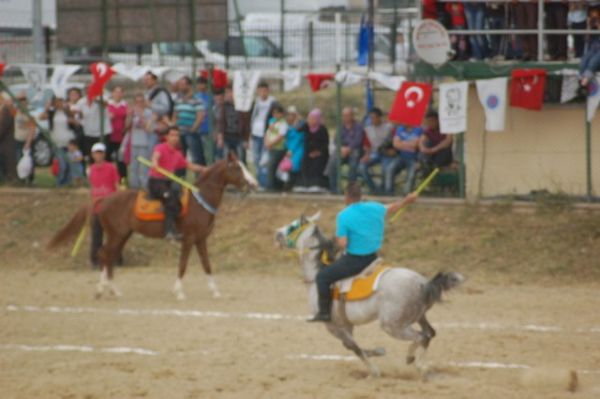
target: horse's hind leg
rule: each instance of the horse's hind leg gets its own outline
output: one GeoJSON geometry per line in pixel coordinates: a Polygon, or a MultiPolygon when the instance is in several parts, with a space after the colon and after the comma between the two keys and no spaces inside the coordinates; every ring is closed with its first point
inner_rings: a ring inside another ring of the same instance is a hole
{"type": "Polygon", "coordinates": [[[351,350],[361,359],[368,369],[372,377],[379,377],[380,373],[379,369],[373,364],[369,361],[367,352],[358,346],[352,334],[352,327],[344,327],[331,323],[327,323],[327,327],[328,331],[342,341],[343,345],[348,349],[351,350]]]}
{"type": "Polygon", "coordinates": [[[180,254],[178,274],[173,290],[178,300],[185,300],[185,293],[184,295],[182,280],[185,274],[189,257],[191,251],[192,243],[186,240],[184,240],[181,245],[180,254]]]}
{"type": "Polygon", "coordinates": [[[204,270],[207,276],[208,282],[208,286],[212,293],[214,298],[219,298],[221,295],[217,285],[212,275],[211,267],[208,255],[208,252],[206,242],[206,238],[201,238],[196,243],[196,247],[204,270]]]}
{"type": "Polygon", "coordinates": [[[414,329],[410,326],[404,326],[400,327],[391,325],[382,324],[382,329],[386,332],[391,336],[395,338],[403,340],[412,341],[409,346],[406,361],[407,364],[411,364],[415,362],[416,358],[415,353],[417,348],[422,345],[425,338],[424,334],[414,329]]]}
{"type": "Polygon", "coordinates": [[[422,343],[423,349],[427,349],[430,343],[431,339],[432,339],[436,336],[436,332],[427,320],[425,315],[423,315],[419,321],[419,325],[421,326],[424,339],[422,343]]]}

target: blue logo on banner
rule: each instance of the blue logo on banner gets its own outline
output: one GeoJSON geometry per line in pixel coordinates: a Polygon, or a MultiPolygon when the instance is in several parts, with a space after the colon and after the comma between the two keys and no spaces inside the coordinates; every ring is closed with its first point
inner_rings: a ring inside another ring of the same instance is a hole
{"type": "Polygon", "coordinates": [[[493,109],[497,108],[500,102],[499,97],[494,94],[490,95],[489,95],[486,100],[486,104],[488,108],[493,110],[493,109]]]}
{"type": "Polygon", "coordinates": [[[589,94],[587,94],[591,97],[595,96],[598,92],[599,86],[598,88],[598,84],[595,80],[591,80],[589,84],[589,94]]]}

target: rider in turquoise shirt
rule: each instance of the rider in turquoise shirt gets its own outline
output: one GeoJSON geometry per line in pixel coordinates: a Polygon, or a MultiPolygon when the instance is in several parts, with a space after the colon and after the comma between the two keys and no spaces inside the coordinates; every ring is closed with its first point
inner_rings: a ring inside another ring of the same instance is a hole
{"type": "Polygon", "coordinates": [[[345,200],[348,206],[338,214],[336,221],[336,244],[346,252],[341,257],[330,265],[321,269],[317,275],[316,281],[319,297],[319,312],[310,321],[318,321],[327,322],[331,321],[331,307],[332,303],[331,290],[331,285],[337,281],[359,274],[377,258],[377,252],[381,247],[384,239],[385,221],[386,216],[394,214],[400,209],[416,200],[417,194],[413,192],[401,200],[388,205],[384,205],[377,202],[361,202],[361,187],[356,183],[350,183],[346,189],[345,200]]]}

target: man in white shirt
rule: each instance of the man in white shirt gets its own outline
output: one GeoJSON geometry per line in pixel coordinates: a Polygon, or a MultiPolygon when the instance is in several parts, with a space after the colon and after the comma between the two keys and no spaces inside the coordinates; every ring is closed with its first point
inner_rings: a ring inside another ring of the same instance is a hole
{"type": "Polygon", "coordinates": [[[250,125],[251,129],[253,161],[257,172],[257,177],[260,185],[265,188],[266,182],[266,169],[260,166],[260,161],[263,154],[264,135],[268,127],[268,122],[272,115],[272,107],[275,102],[275,98],[269,95],[269,85],[265,82],[260,82],[257,88],[257,92],[258,96],[255,100],[252,111],[250,125]]]}
{"type": "MultiPolygon", "coordinates": [[[[101,130],[100,121],[101,115],[100,108],[101,108],[99,99],[95,100],[89,105],[87,97],[82,97],[77,104],[77,108],[80,114],[80,121],[83,128],[83,140],[84,144],[83,153],[86,154],[86,149],[91,147],[94,143],[101,141],[101,130]]],[[[104,106],[104,113],[103,134],[105,137],[111,134],[111,127],[108,110],[104,106]]]]}

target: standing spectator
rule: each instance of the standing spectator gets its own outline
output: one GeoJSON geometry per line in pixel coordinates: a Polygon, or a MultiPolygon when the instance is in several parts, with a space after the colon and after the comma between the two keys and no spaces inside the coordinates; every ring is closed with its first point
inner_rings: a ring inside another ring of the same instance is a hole
{"type": "MultiPolygon", "coordinates": [[[[579,1],[570,3],[570,10],[568,15],[569,29],[580,29],[582,30],[587,28],[587,18],[588,14],[587,7],[583,1],[579,1]]],[[[575,34],[573,35],[574,45],[574,52],[575,58],[579,59],[583,56],[584,52],[585,44],[585,35],[575,34]]]]}
{"type": "Polygon", "coordinates": [[[369,114],[371,124],[365,127],[366,143],[367,149],[360,161],[359,168],[359,172],[365,182],[369,188],[372,194],[379,194],[383,187],[383,180],[379,188],[376,186],[372,176],[371,169],[377,165],[381,165],[382,173],[387,167],[390,162],[394,159],[395,155],[391,156],[387,155],[387,144],[391,143],[392,126],[384,121],[383,113],[380,108],[374,107],[369,114]]]}
{"type": "MultiPolygon", "coordinates": [[[[538,4],[529,0],[519,0],[514,5],[513,3],[516,27],[518,29],[537,29],[538,17],[538,4]]],[[[537,58],[538,47],[537,34],[529,34],[527,35],[519,35],[522,51],[522,59],[525,61],[536,60],[537,58]]]]}
{"type": "MultiPolygon", "coordinates": [[[[14,116],[14,131],[15,147],[16,151],[15,154],[17,163],[24,155],[24,150],[30,150],[32,147],[32,143],[35,136],[35,125],[28,115],[21,111],[20,107],[16,107],[16,112],[14,116]]],[[[23,108],[27,108],[27,97],[25,92],[19,94],[17,99],[23,108]]],[[[26,182],[30,184],[33,182],[34,176],[34,168],[32,168],[31,174],[26,178],[26,182]]]]}
{"type": "Polygon", "coordinates": [[[157,140],[154,140],[155,135],[152,129],[153,125],[152,120],[152,111],[147,105],[145,100],[143,94],[137,94],[134,100],[134,104],[131,115],[131,157],[129,173],[129,188],[142,189],[147,187],[148,177],[148,168],[140,163],[137,159],[140,156],[148,160],[150,159],[157,140]]]}
{"type": "MultiPolygon", "coordinates": [[[[464,12],[464,5],[460,2],[448,2],[445,6],[446,12],[449,14],[451,22],[451,29],[460,30],[466,29],[466,20],[464,12]]],[[[455,53],[455,59],[460,60],[466,60],[469,58],[468,53],[467,41],[465,35],[452,35],[450,37],[453,49],[455,53]]]]}
{"type": "Polygon", "coordinates": [[[423,174],[427,176],[434,167],[442,167],[449,166],[453,161],[452,147],[453,139],[451,135],[442,134],[439,129],[439,122],[438,115],[435,111],[431,111],[426,115],[424,131],[419,140],[419,150],[421,154],[421,158],[424,168],[423,174]]]}
{"type": "Polygon", "coordinates": [[[79,147],[85,157],[89,157],[92,143],[86,146],[81,118],[81,111],[78,104],[82,97],[82,93],[80,89],[76,87],[72,87],[67,90],[67,106],[71,115],[71,119],[69,122],[69,126],[73,131],[78,142],[79,147]]]}
{"type": "Polygon", "coordinates": [[[11,102],[0,93],[0,181],[5,182],[11,182],[17,180],[16,167],[17,162],[15,158],[14,125],[14,114],[11,102]]]}
{"type": "Polygon", "coordinates": [[[287,155],[290,159],[292,163],[292,168],[290,172],[290,179],[288,183],[289,187],[293,187],[298,181],[302,165],[302,161],[304,157],[304,147],[305,141],[304,132],[301,130],[302,122],[296,107],[292,105],[287,108],[286,119],[288,126],[288,130],[285,142],[287,151],[287,155]]]}
{"type": "Polygon", "coordinates": [[[324,172],[329,158],[329,134],[327,128],[323,125],[321,112],[318,108],[314,108],[307,116],[307,122],[301,129],[305,138],[305,142],[304,147],[305,151],[302,166],[303,185],[311,191],[323,191],[328,187],[328,182],[324,172]]]}
{"type": "Polygon", "coordinates": [[[258,95],[254,102],[253,108],[251,114],[250,126],[251,124],[252,149],[253,161],[256,169],[257,177],[259,184],[264,187],[266,184],[266,173],[265,168],[260,166],[263,151],[264,135],[268,126],[268,122],[272,116],[272,107],[275,102],[275,98],[269,94],[269,86],[265,81],[259,83],[257,90],[258,95]]]}
{"type": "MultiPolygon", "coordinates": [[[[210,138],[211,130],[211,123],[209,114],[206,112],[199,127],[199,131],[203,146],[204,152],[209,151],[213,151],[213,159],[215,159],[215,143],[212,143],[212,149],[211,146],[211,142],[210,138]]],[[[197,91],[195,94],[196,99],[202,102],[205,110],[211,109],[211,97],[208,88],[208,79],[202,76],[197,79],[197,91]]],[[[202,161],[205,163],[200,162],[200,164],[205,165],[206,157],[204,153],[202,161]]]]}
{"type": "Polygon", "coordinates": [[[222,112],[224,108],[225,102],[225,95],[223,89],[215,89],[213,92],[213,99],[212,114],[213,120],[217,122],[212,126],[213,134],[206,136],[207,140],[204,142],[205,146],[211,149],[212,156],[214,161],[222,159],[224,153],[224,149],[223,142],[219,142],[219,137],[220,129],[219,131],[218,121],[222,112]],[[212,138],[212,141],[208,139],[208,138],[212,138]]]}
{"type": "Polygon", "coordinates": [[[192,82],[192,80],[187,76],[180,79],[179,83],[180,91],[180,97],[175,105],[175,111],[173,119],[175,123],[179,128],[181,136],[181,147],[185,158],[189,149],[193,163],[205,165],[203,146],[199,131],[199,128],[205,114],[204,104],[194,96],[192,82]]]}
{"type": "MultiPolygon", "coordinates": [[[[567,29],[568,23],[568,4],[562,0],[551,0],[546,2],[545,9],[546,25],[547,29],[567,29]]],[[[562,34],[560,35],[547,35],[548,53],[551,60],[566,61],[567,57],[567,34],[562,34]]]]}
{"type": "MultiPolygon", "coordinates": [[[[469,30],[484,30],[485,28],[486,5],[482,3],[469,3],[465,3],[464,8],[467,24],[469,30]]],[[[470,35],[469,40],[471,47],[471,53],[474,58],[478,60],[482,60],[488,56],[487,41],[485,35],[479,34],[477,35],[470,35]]]]}
{"type": "Polygon", "coordinates": [[[127,119],[130,111],[128,103],[123,98],[123,88],[117,85],[112,92],[112,97],[108,104],[107,108],[109,115],[111,126],[111,132],[107,147],[107,159],[113,161],[117,166],[119,175],[122,179],[127,177],[127,168],[123,160],[119,159],[119,149],[124,139],[127,126],[127,119]]]}
{"type": "Polygon", "coordinates": [[[68,144],[67,149],[68,170],[69,176],[69,181],[75,184],[75,186],[79,187],[83,186],[84,181],[83,180],[84,176],[83,163],[83,155],[79,148],[78,143],[76,139],[71,139],[68,144]]]}
{"type": "MultiPolygon", "coordinates": [[[[486,13],[487,23],[490,30],[500,30],[504,29],[508,26],[507,21],[507,11],[505,5],[500,2],[491,2],[486,5],[486,13]]],[[[507,39],[505,35],[490,34],[489,36],[490,48],[489,47],[491,57],[496,57],[504,55],[502,50],[503,46],[507,39]]]]}
{"type": "Polygon", "coordinates": [[[422,127],[399,126],[396,130],[393,140],[393,146],[398,152],[396,158],[385,168],[384,173],[385,191],[387,195],[394,195],[394,190],[395,178],[402,170],[406,170],[406,180],[403,189],[403,194],[407,194],[411,192],[414,184],[419,142],[420,137],[423,133],[422,127]]]}
{"type": "Polygon", "coordinates": [[[151,109],[154,114],[156,121],[163,120],[170,121],[172,115],[174,110],[174,102],[169,92],[163,87],[158,85],[158,77],[153,73],[149,71],[144,75],[143,82],[146,89],[145,97],[148,102],[151,109]]]}
{"type": "Polygon", "coordinates": [[[244,137],[241,125],[240,113],[235,108],[234,104],[232,87],[229,83],[225,89],[223,103],[219,109],[217,121],[217,147],[221,147],[223,151],[222,157],[226,159],[229,151],[234,152],[245,165],[246,161],[246,150],[248,147],[248,136],[244,137]]]}
{"type": "Polygon", "coordinates": [[[286,154],[287,153],[286,149],[285,140],[288,128],[283,107],[279,104],[275,103],[272,108],[273,117],[265,134],[264,142],[264,146],[269,152],[269,161],[267,171],[267,184],[266,188],[269,190],[280,190],[283,188],[283,184],[278,180],[276,175],[279,164],[286,154]]]}
{"type": "Polygon", "coordinates": [[[69,127],[69,122],[72,118],[70,112],[62,98],[58,97],[54,97],[47,105],[45,111],[40,117],[41,120],[48,120],[51,139],[56,146],[57,151],[55,155],[58,161],[58,165],[57,186],[63,186],[70,183],[70,178],[68,165],[67,148],[70,141],[76,137],[69,127]]]}
{"type": "MultiPolygon", "coordinates": [[[[587,88],[590,81],[594,78],[595,74],[600,68],[600,35],[591,35],[588,43],[586,51],[580,62],[579,72],[581,80],[580,82],[582,87],[587,88]]],[[[590,13],[590,19],[589,23],[590,29],[594,29],[596,30],[600,29],[600,9],[593,9],[590,13]]]]}
{"type": "MultiPolygon", "coordinates": [[[[78,101],[77,106],[80,114],[82,127],[83,127],[83,153],[90,152],[94,143],[101,141],[102,137],[103,136],[107,138],[111,131],[111,126],[108,112],[105,107],[102,113],[100,108],[104,106],[98,98],[90,103],[89,103],[87,98],[83,97],[78,101]],[[103,114],[103,124],[104,130],[101,135],[101,114],[103,114]]],[[[68,122],[72,123],[76,122],[76,118],[72,116],[68,122]]]]}
{"type": "Polygon", "coordinates": [[[118,190],[119,182],[119,176],[116,167],[105,159],[106,147],[103,143],[95,143],[91,149],[93,161],[89,171],[89,179],[91,190],[91,196],[93,204],[92,221],[90,261],[93,269],[99,266],[97,253],[103,242],[103,230],[97,215],[100,203],[102,199],[110,195],[118,190]]]}
{"type": "MultiPolygon", "coordinates": [[[[340,159],[340,165],[349,164],[348,183],[356,182],[360,160],[363,155],[364,151],[363,145],[365,140],[364,126],[355,119],[354,110],[350,107],[345,107],[342,111],[342,115],[340,159]]],[[[337,188],[337,172],[335,162],[336,162],[335,156],[330,162],[329,172],[331,189],[334,192],[337,188]]]]}

